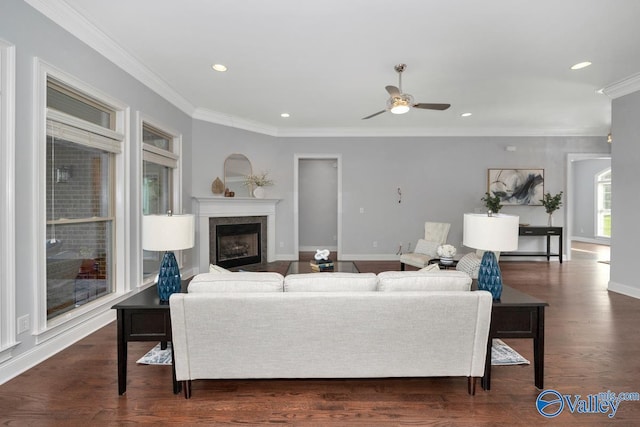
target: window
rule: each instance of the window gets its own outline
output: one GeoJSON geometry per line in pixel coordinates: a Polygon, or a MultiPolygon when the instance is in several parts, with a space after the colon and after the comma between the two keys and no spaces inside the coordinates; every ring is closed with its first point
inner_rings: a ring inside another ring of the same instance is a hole
{"type": "Polygon", "coordinates": [[[597,201],[596,214],[596,222],[597,226],[596,233],[597,237],[611,238],[611,168],[609,168],[596,175],[596,197],[597,201]]]}
{"type": "MultiPolygon", "coordinates": [[[[157,214],[164,214],[169,210],[180,213],[180,200],[179,167],[180,137],[174,132],[168,131],[162,126],[154,123],[149,119],[142,119],[140,123],[142,128],[142,211],[142,215],[157,214]]],[[[143,251],[143,271],[142,276],[143,283],[150,282],[157,273],[163,253],[149,251],[143,251]]]]}
{"type": "Polygon", "coordinates": [[[38,311],[35,323],[37,339],[45,339],[57,333],[57,329],[79,317],[99,314],[97,307],[107,306],[117,292],[123,292],[127,266],[126,260],[126,245],[127,225],[125,219],[127,193],[125,159],[126,107],[74,78],[37,60],[40,86],[38,92],[43,114],[42,121],[46,126],[42,131],[43,138],[37,149],[39,160],[42,188],[42,203],[40,213],[43,223],[36,247],[42,247],[38,275],[38,311]]]}

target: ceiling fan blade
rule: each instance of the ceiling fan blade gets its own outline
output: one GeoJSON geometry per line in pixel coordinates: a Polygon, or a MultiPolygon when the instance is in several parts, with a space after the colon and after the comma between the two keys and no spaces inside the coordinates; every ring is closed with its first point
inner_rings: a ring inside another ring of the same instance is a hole
{"type": "Polygon", "coordinates": [[[418,103],[413,105],[414,108],[426,109],[437,110],[445,110],[447,109],[452,105],[448,104],[426,103],[418,103]]]}
{"type": "Polygon", "coordinates": [[[382,110],[380,111],[370,115],[363,118],[362,119],[362,120],[369,119],[376,116],[386,112],[388,110],[382,110]]]}
{"type": "Polygon", "coordinates": [[[400,91],[397,87],[389,85],[389,86],[384,87],[391,96],[392,97],[399,97],[401,96],[401,92],[400,91]]]}

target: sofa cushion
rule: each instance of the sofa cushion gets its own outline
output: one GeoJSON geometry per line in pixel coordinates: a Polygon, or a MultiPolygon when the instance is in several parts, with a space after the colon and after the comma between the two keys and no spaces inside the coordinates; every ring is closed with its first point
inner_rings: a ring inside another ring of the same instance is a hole
{"type": "Polygon", "coordinates": [[[382,272],[378,274],[378,290],[383,292],[396,291],[469,291],[472,282],[470,277],[466,273],[455,271],[443,270],[445,271],[392,271],[382,272]]]}
{"type": "Polygon", "coordinates": [[[377,287],[377,276],[373,273],[353,273],[329,272],[325,273],[290,274],[286,276],[284,280],[284,292],[335,292],[346,291],[350,292],[359,291],[376,291],[377,287]]]}
{"type": "Polygon", "coordinates": [[[196,275],[189,284],[188,289],[188,293],[234,292],[283,292],[283,286],[284,278],[281,274],[274,272],[232,272],[228,273],[204,273],[196,275]]]}

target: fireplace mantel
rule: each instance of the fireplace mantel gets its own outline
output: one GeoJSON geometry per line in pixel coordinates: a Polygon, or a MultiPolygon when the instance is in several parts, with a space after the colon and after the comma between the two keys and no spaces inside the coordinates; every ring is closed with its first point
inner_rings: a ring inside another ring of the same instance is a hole
{"type": "Polygon", "coordinates": [[[276,206],[280,199],[264,199],[237,197],[230,198],[224,197],[193,197],[193,211],[196,218],[196,249],[199,272],[207,272],[209,268],[209,218],[216,217],[267,216],[267,262],[275,261],[276,241],[275,227],[276,221],[276,206]]]}

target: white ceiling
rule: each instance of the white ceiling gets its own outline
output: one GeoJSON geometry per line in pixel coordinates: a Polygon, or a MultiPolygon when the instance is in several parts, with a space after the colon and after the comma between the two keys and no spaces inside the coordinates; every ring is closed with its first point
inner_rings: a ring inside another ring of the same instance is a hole
{"type": "Polygon", "coordinates": [[[274,135],[607,135],[610,127],[610,96],[595,92],[604,87],[620,88],[624,79],[635,82],[640,70],[639,39],[640,0],[318,0],[313,2],[298,0],[26,0],[194,117],[274,135]],[[403,76],[403,89],[419,102],[453,104],[449,111],[414,110],[402,116],[386,113],[366,121],[361,118],[384,108],[388,95],[383,87],[399,83],[393,67],[400,62],[409,65],[403,76]],[[592,66],[576,71],[570,70],[571,64],[591,60],[592,66]],[[211,70],[214,62],[228,66],[226,74],[211,70]],[[289,119],[280,118],[282,112],[291,113],[289,119]],[[461,118],[463,112],[474,113],[471,117],[461,118]]]}

